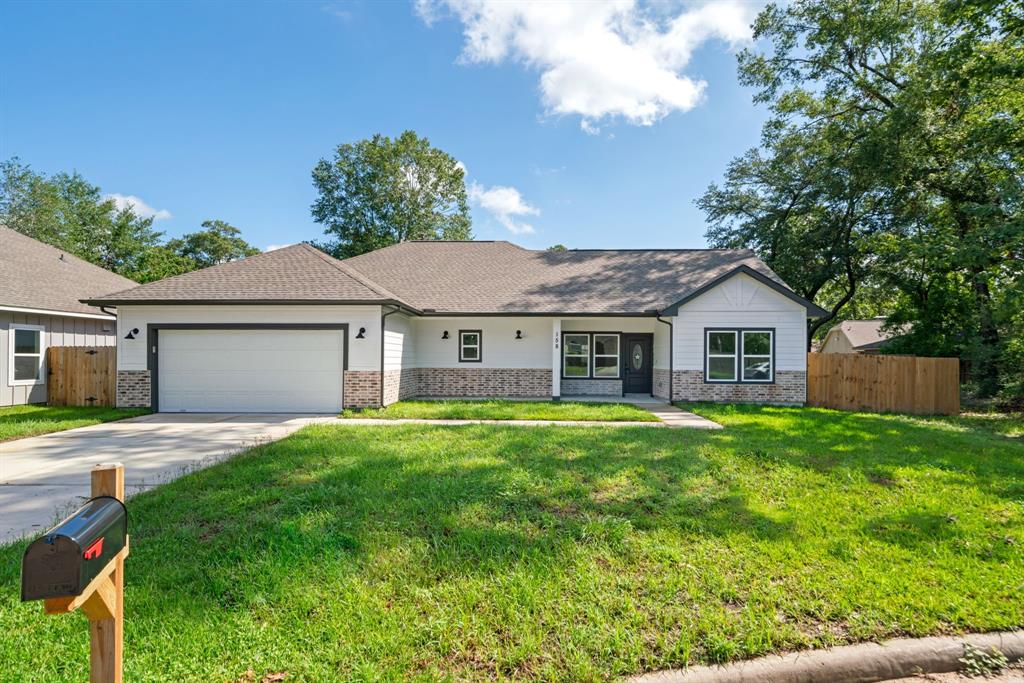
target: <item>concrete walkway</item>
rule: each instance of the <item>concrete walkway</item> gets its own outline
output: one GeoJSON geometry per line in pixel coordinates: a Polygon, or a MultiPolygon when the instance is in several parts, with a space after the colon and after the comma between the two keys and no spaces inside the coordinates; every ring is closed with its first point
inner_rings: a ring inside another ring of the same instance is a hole
{"type": "Polygon", "coordinates": [[[648,404],[636,404],[656,416],[667,426],[671,428],[690,428],[716,430],[724,428],[720,424],[690,412],[684,411],[673,405],[662,403],[648,404]]]}
{"type": "Polygon", "coordinates": [[[214,463],[247,448],[282,438],[310,423],[334,420],[333,416],[206,414],[154,414],[131,419],[0,443],[0,543],[43,531],[82,503],[89,495],[90,470],[96,463],[122,462],[126,469],[126,492],[130,495],[172,480],[187,473],[214,463]]]}
{"type": "Polygon", "coordinates": [[[345,424],[365,426],[370,425],[394,425],[411,424],[444,426],[473,425],[500,425],[522,427],[562,426],[609,427],[639,427],[662,428],[670,426],[662,422],[644,421],[610,421],[588,420],[569,421],[557,420],[507,420],[485,419],[437,419],[415,418],[339,418],[335,424],[345,424]]]}

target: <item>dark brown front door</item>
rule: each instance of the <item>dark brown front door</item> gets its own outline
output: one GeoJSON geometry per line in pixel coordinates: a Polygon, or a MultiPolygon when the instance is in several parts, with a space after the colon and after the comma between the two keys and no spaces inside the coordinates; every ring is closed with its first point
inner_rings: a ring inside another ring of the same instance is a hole
{"type": "Polygon", "coordinates": [[[641,393],[648,394],[652,393],[653,365],[652,351],[653,347],[653,335],[645,334],[624,335],[625,346],[624,363],[624,393],[641,393]]]}

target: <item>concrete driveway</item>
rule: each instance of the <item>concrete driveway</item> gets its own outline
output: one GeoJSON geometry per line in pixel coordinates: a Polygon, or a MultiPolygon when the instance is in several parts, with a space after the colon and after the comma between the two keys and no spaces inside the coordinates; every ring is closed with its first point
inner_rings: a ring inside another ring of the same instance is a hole
{"type": "Polygon", "coordinates": [[[89,497],[91,468],[97,463],[122,462],[126,470],[126,492],[129,496],[214,463],[245,448],[282,438],[310,423],[333,420],[336,416],[228,414],[154,414],[126,420],[0,443],[0,544],[26,535],[41,533],[89,497]]]}

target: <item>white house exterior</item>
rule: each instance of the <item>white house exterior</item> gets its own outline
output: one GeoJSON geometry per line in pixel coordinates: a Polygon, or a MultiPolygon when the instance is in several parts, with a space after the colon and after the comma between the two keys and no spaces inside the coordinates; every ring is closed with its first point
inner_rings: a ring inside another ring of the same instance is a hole
{"type": "Polygon", "coordinates": [[[134,282],[84,261],[6,227],[0,225],[0,407],[47,402],[48,377],[46,358],[47,349],[52,346],[106,346],[115,344],[115,317],[111,312],[83,304],[79,299],[135,286],[134,282]]]}
{"type": "Polygon", "coordinates": [[[725,250],[535,253],[503,242],[410,242],[339,262],[303,244],[114,294],[92,302],[118,306],[118,403],[123,406],[151,406],[160,411],[334,412],[344,407],[371,407],[416,396],[570,398],[574,396],[647,394],[666,399],[803,403],[806,395],[806,320],[821,310],[797,296],[748,251],[725,250]],[[611,276],[620,284],[605,288],[601,282],[611,276]]]}

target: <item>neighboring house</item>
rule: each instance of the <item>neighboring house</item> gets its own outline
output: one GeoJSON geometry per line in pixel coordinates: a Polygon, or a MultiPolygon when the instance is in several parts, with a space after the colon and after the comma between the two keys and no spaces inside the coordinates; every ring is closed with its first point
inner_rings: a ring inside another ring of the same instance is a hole
{"type": "Polygon", "coordinates": [[[79,301],[84,297],[95,296],[137,285],[133,281],[110,272],[8,228],[0,226],[0,406],[47,402],[46,349],[50,346],[90,346],[113,345],[116,323],[114,315],[79,301]]]}
{"type": "Polygon", "coordinates": [[[121,406],[150,406],[161,411],[333,412],[340,408],[376,406],[412,396],[553,398],[592,395],[646,394],[669,399],[803,403],[806,396],[806,321],[825,312],[797,295],[749,250],[607,250],[531,251],[504,241],[411,241],[341,261],[301,244],[88,300],[118,309],[118,401],[121,406]]]}
{"type": "Polygon", "coordinates": [[[878,354],[899,333],[892,331],[882,331],[887,319],[884,316],[866,320],[848,320],[840,323],[829,330],[820,346],[819,353],[851,353],[878,354]]]}

